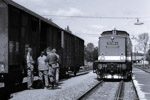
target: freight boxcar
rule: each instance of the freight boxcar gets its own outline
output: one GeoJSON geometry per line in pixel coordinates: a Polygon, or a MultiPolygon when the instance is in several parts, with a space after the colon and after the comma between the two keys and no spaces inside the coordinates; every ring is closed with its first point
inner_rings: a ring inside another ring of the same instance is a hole
{"type": "MultiPolygon", "coordinates": [[[[76,74],[76,73],[79,69],[79,67],[84,65],[84,40],[72,34],[72,33],[61,28],[57,25],[51,21],[44,18],[39,15],[16,3],[10,0],[0,0],[0,80],[5,82],[5,85],[10,85],[18,83],[21,83],[23,78],[24,77],[26,72],[25,67],[25,62],[24,58],[27,47],[31,47],[33,50],[33,59],[36,61],[41,51],[42,51],[48,47],[56,48],[57,52],[60,56],[60,76],[65,76],[68,71],[71,70],[76,74]]],[[[35,68],[35,72],[37,72],[37,66],[35,63],[35,68]]]]}
{"type": "Polygon", "coordinates": [[[66,31],[65,31],[63,36],[61,37],[64,38],[62,42],[62,65],[66,67],[64,68],[63,66],[61,70],[65,70],[61,72],[65,72],[69,73],[67,72],[70,71],[74,72],[74,75],[76,75],[76,74],[79,70],[80,66],[83,66],[84,64],[84,40],[83,40],[80,38],[72,34],[70,34],[66,31]]]}
{"type": "Polygon", "coordinates": [[[103,32],[99,38],[98,53],[98,61],[95,61],[94,66],[94,72],[96,72],[98,76],[98,78],[102,79],[107,78],[111,78],[111,79],[115,78],[124,79],[131,79],[132,69],[132,44],[128,33],[124,31],[114,30],[110,31],[107,31],[103,32]]]}

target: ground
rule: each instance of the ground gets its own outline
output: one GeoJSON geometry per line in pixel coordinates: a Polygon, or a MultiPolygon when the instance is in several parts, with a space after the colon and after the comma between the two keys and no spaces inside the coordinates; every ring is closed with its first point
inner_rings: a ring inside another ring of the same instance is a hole
{"type": "Polygon", "coordinates": [[[137,68],[133,68],[133,77],[136,88],[140,99],[143,100],[150,100],[150,79],[149,81],[150,77],[150,74],[145,72],[146,71],[143,71],[137,68]]]}

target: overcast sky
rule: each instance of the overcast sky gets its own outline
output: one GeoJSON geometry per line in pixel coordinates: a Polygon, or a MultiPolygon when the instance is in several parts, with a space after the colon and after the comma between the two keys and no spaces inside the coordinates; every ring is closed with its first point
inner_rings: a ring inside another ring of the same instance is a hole
{"type": "Polygon", "coordinates": [[[136,36],[140,33],[146,32],[150,33],[150,0],[12,0],[35,12],[42,16],[44,15],[49,15],[44,17],[51,18],[52,18],[53,22],[54,22],[60,26],[61,27],[66,29],[67,25],[69,26],[71,31],[78,36],[84,39],[86,44],[90,42],[94,43],[96,47],[98,42],[98,38],[102,32],[107,30],[111,30],[115,28],[119,30],[123,30],[128,32],[131,36],[135,35],[136,36]],[[133,25],[136,21],[136,19],[112,19],[94,18],[69,18],[55,17],[49,16],[50,15],[67,16],[85,16],[106,17],[133,17],[137,18],[137,17],[141,18],[139,21],[145,23],[142,25],[133,25]]]}

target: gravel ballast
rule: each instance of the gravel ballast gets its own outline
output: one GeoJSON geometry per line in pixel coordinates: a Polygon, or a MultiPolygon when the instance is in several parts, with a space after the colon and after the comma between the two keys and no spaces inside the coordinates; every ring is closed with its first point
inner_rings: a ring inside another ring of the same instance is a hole
{"type": "Polygon", "coordinates": [[[30,90],[26,90],[16,93],[13,94],[13,98],[10,99],[13,100],[75,100],[83,94],[88,90],[98,83],[99,82],[96,78],[96,74],[93,73],[93,72],[89,72],[91,73],[80,76],[74,77],[67,80],[61,82],[61,84],[58,89],[50,90],[38,89],[30,90]]]}
{"type": "Polygon", "coordinates": [[[136,93],[134,89],[134,87],[132,83],[133,82],[126,82],[125,84],[124,91],[125,89],[124,95],[124,99],[122,100],[138,100],[137,96],[136,98],[136,93]]]}
{"type": "MultiPolygon", "coordinates": [[[[17,93],[13,93],[13,98],[10,99],[13,100],[76,100],[82,95],[92,88],[93,87],[99,82],[96,78],[96,74],[92,72],[89,73],[84,75],[73,77],[69,79],[61,81],[59,86],[57,89],[51,90],[39,89],[29,90],[25,90],[17,93]]],[[[91,95],[88,99],[89,100],[111,100],[115,98],[115,95],[119,85],[119,82],[105,82],[99,87],[98,92],[96,89],[96,92],[91,95]]],[[[133,86],[132,82],[126,82],[125,85],[124,100],[136,100],[136,95],[133,86]]]]}
{"type": "Polygon", "coordinates": [[[119,85],[119,82],[107,82],[103,83],[103,85],[88,97],[87,100],[115,100],[112,98],[114,98],[119,85]]]}

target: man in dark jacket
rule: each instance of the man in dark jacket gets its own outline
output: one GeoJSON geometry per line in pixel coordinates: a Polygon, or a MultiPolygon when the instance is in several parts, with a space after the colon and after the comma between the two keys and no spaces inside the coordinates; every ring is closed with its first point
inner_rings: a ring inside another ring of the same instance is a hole
{"type": "Polygon", "coordinates": [[[55,78],[55,82],[57,86],[58,85],[59,79],[59,60],[60,60],[59,56],[56,52],[56,51],[55,47],[52,51],[57,57],[57,67],[55,69],[55,76],[54,74],[55,78]]]}
{"type": "Polygon", "coordinates": [[[49,74],[50,80],[52,84],[52,88],[54,88],[54,87],[55,77],[54,79],[55,75],[54,77],[55,73],[55,68],[57,67],[57,63],[58,59],[56,55],[53,53],[52,54],[52,50],[49,46],[49,49],[48,47],[46,51],[47,53],[47,57],[45,61],[48,62],[49,68],[49,74]]]}

